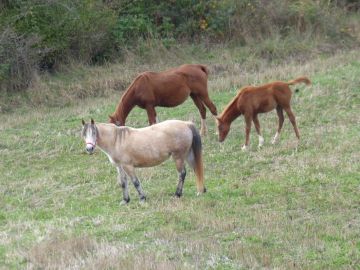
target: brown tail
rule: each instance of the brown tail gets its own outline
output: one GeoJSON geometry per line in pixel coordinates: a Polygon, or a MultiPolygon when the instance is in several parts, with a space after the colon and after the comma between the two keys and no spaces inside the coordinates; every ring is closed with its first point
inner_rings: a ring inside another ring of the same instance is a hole
{"type": "Polygon", "coordinates": [[[311,82],[307,77],[303,76],[287,82],[288,85],[293,85],[299,83],[305,83],[306,85],[310,85],[311,83],[311,82]]]}
{"type": "Polygon", "coordinates": [[[208,76],[209,75],[209,71],[205,65],[198,65],[203,72],[208,76]]]}
{"type": "Polygon", "coordinates": [[[194,156],[194,161],[192,165],[195,173],[196,175],[196,181],[197,189],[199,193],[203,193],[207,191],[204,185],[204,172],[202,156],[202,146],[201,137],[198,131],[194,125],[195,124],[189,124],[189,126],[192,132],[193,136],[192,145],[192,149],[194,156]]]}

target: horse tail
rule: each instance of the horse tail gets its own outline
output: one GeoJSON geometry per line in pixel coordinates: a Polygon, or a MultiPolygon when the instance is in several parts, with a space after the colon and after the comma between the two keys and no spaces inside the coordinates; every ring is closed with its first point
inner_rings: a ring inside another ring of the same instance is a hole
{"type": "Polygon", "coordinates": [[[200,69],[208,76],[209,75],[209,71],[207,67],[204,65],[199,65],[200,69]]]}
{"type": "Polygon", "coordinates": [[[311,82],[307,77],[303,76],[287,82],[288,85],[293,85],[299,83],[305,83],[306,85],[310,85],[311,83],[311,82]]]}
{"type": "Polygon", "coordinates": [[[190,122],[189,127],[191,130],[193,135],[192,144],[192,151],[189,155],[193,154],[193,161],[192,158],[188,158],[188,162],[194,170],[196,177],[196,182],[198,193],[202,193],[206,192],[206,189],[204,185],[204,172],[202,156],[202,146],[201,137],[198,131],[192,122],[191,124],[190,122]]]}

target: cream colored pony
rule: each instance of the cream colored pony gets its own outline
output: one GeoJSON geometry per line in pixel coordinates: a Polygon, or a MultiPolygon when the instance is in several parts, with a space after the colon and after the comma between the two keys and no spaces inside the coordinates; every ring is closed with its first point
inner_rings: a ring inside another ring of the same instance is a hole
{"type": "Polygon", "coordinates": [[[86,149],[89,154],[92,154],[97,146],[107,155],[110,161],[117,167],[118,173],[118,181],[122,188],[123,192],[123,199],[122,204],[127,204],[130,200],[128,191],[127,176],[130,178],[138,192],[141,201],[145,201],[146,197],[139,181],[135,174],[135,168],[142,167],[150,167],[158,165],[167,160],[170,156],[174,159],[178,173],[178,183],[175,195],[181,197],[186,172],[185,167],[185,160],[193,169],[196,175],[196,181],[198,193],[207,192],[204,185],[203,168],[201,138],[193,123],[176,120],[169,120],[148,127],[137,129],[125,126],[119,127],[113,124],[101,123],[96,124],[92,118],[90,123],[86,123],[82,120],[83,127],[82,131],[82,135],[86,143],[86,149]]]}

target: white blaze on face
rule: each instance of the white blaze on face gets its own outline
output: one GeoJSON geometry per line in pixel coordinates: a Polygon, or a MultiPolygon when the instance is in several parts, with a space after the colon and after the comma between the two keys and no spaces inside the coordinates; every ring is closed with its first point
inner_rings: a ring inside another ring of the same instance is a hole
{"type": "Polygon", "coordinates": [[[96,134],[95,130],[90,127],[92,126],[88,126],[88,129],[87,127],[85,135],[86,149],[89,153],[90,152],[94,151],[96,143],[96,134]]]}

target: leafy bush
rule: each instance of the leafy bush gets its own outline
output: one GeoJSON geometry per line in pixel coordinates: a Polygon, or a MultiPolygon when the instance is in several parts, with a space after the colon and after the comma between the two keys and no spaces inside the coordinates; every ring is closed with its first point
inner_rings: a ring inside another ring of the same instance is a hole
{"type": "Polygon", "coordinates": [[[142,40],[161,40],[166,49],[180,41],[185,40],[193,42],[205,41],[212,42],[233,42],[238,45],[254,44],[266,39],[279,36],[283,38],[293,35],[322,36],[334,42],[340,42],[347,34],[343,25],[346,17],[345,7],[356,4],[353,0],[332,1],[326,0],[315,1],[305,0],[173,0],[166,1],[154,0],[47,0],[2,0],[0,4],[0,85],[10,90],[27,88],[35,70],[56,70],[59,65],[74,61],[84,63],[100,63],[117,57],[124,47],[131,50],[142,47],[142,40]]]}
{"type": "Polygon", "coordinates": [[[0,89],[6,89],[9,91],[21,89],[28,87],[37,68],[38,62],[38,56],[32,47],[37,41],[36,37],[30,36],[26,37],[23,35],[19,35],[10,28],[6,28],[0,35],[0,89]]]}

